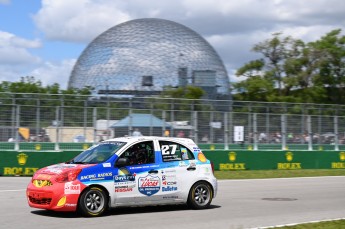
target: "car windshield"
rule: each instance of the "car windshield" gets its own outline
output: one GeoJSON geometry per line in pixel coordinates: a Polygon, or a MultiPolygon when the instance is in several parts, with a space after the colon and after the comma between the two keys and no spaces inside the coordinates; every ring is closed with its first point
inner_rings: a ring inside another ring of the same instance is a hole
{"type": "Polygon", "coordinates": [[[106,161],[113,155],[123,146],[127,143],[124,142],[104,142],[97,145],[91,147],[83,152],[67,163],[74,164],[95,164],[102,163],[106,161]]]}

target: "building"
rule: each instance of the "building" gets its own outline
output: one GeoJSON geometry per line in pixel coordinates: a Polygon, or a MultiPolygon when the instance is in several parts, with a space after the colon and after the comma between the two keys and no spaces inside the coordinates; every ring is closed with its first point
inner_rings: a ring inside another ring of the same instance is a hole
{"type": "Polygon", "coordinates": [[[88,86],[92,87],[95,95],[116,95],[139,96],[150,96],[159,94],[167,87],[176,87],[190,85],[201,86],[207,93],[207,97],[213,99],[226,99],[230,96],[229,78],[222,61],[217,53],[205,39],[191,29],[172,21],[160,19],[149,18],[147,19],[138,19],[126,22],[113,27],[96,37],[83,51],[73,69],[68,84],[69,88],[82,88],[88,86]]]}

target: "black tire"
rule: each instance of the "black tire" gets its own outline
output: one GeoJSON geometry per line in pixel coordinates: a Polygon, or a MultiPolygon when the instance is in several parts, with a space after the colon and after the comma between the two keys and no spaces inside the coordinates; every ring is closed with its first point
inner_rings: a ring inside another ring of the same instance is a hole
{"type": "Polygon", "coordinates": [[[196,209],[205,209],[209,207],[212,201],[213,195],[213,191],[211,187],[207,182],[201,181],[196,183],[192,186],[192,187],[189,193],[187,205],[188,204],[191,208],[196,209]]]}
{"type": "Polygon", "coordinates": [[[96,187],[90,187],[92,188],[88,188],[85,192],[83,192],[79,200],[79,204],[78,206],[80,211],[84,216],[93,217],[101,216],[107,208],[108,206],[108,197],[104,190],[100,188],[96,187]]]}

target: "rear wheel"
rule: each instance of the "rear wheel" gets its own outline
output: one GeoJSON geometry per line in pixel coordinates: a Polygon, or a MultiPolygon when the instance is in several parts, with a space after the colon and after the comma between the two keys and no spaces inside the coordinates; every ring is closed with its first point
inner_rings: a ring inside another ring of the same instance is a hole
{"type": "Polygon", "coordinates": [[[189,193],[188,200],[188,204],[191,208],[196,209],[204,209],[209,207],[211,203],[213,196],[213,191],[211,187],[207,182],[201,181],[202,182],[198,182],[193,185],[189,193]]]}
{"type": "Polygon", "coordinates": [[[98,216],[102,215],[107,208],[108,201],[108,197],[104,190],[100,188],[96,187],[90,187],[92,188],[88,188],[85,192],[83,192],[79,200],[79,208],[82,214],[86,216],[98,216]]]}

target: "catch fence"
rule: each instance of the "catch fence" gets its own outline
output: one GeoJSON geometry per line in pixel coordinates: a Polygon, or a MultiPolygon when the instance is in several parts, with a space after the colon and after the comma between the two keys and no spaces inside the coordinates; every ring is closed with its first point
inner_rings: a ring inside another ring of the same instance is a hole
{"type": "Polygon", "coordinates": [[[27,94],[16,94],[0,93],[0,150],[55,150],[82,149],[100,141],[121,136],[130,136],[139,132],[146,136],[160,136],[189,137],[199,144],[201,148],[212,149],[279,150],[345,150],[345,106],[335,105],[280,103],[248,102],[221,100],[197,100],[143,97],[126,97],[116,98],[108,96],[103,97],[67,95],[27,94]]]}

